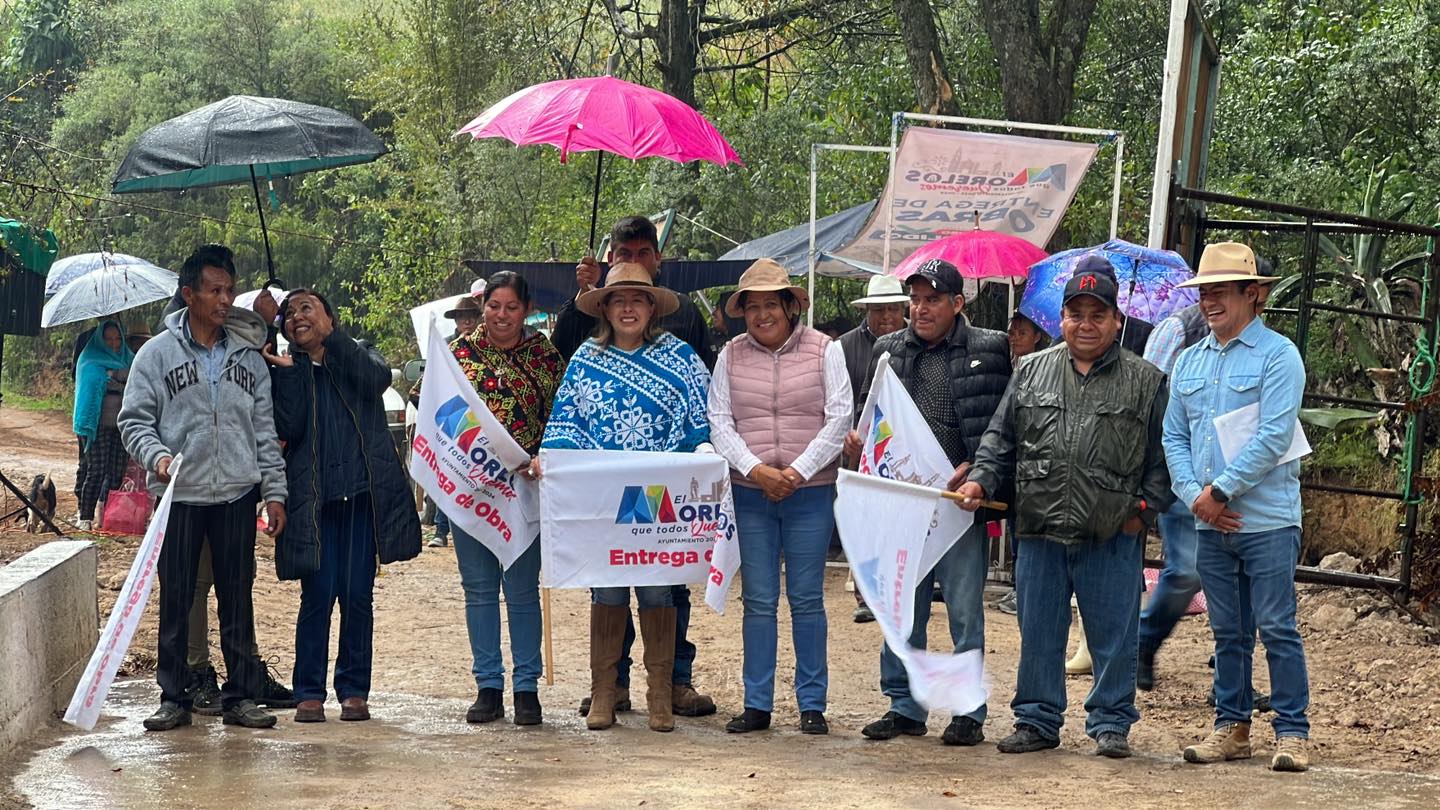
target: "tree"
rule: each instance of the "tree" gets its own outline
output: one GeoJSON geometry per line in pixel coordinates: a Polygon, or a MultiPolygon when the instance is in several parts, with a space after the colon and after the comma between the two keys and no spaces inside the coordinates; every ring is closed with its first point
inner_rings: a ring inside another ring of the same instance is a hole
{"type": "Polygon", "coordinates": [[[894,13],[900,30],[920,111],[929,114],[958,116],[960,111],[946,66],[929,0],[893,0],[894,13]]]}
{"type": "Polygon", "coordinates": [[[1098,0],[1052,0],[1043,14],[1040,0],[980,0],[984,25],[1001,67],[1000,85],[1007,117],[1017,121],[1055,124],[1063,121],[1071,110],[1076,75],[1081,62],[1090,25],[1098,0]]]}

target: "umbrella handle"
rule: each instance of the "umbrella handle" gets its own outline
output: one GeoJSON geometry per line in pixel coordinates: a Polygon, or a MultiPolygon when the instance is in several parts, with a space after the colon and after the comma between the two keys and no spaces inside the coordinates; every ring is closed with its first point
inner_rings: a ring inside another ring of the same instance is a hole
{"type": "Polygon", "coordinates": [[[594,255],[596,245],[598,209],[602,175],[603,157],[604,151],[596,149],[596,171],[593,190],[591,223],[590,224],[589,254],[594,255]]]}
{"type": "Polygon", "coordinates": [[[253,165],[249,167],[252,183],[252,188],[259,217],[266,254],[268,278],[269,282],[275,280],[275,274],[273,258],[270,241],[268,237],[268,231],[265,220],[264,209],[261,203],[257,177],[253,165]]]}

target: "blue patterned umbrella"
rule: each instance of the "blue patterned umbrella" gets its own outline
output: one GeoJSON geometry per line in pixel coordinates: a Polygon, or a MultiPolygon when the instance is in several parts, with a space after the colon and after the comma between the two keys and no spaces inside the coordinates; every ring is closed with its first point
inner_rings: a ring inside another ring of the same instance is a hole
{"type": "Polygon", "coordinates": [[[1073,275],[1074,268],[1083,257],[1098,253],[1114,265],[1119,285],[1119,305],[1124,314],[1153,324],[1198,301],[1198,291],[1193,288],[1178,288],[1180,283],[1193,277],[1194,273],[1180,256],[1173,251],[1152,249],[1115,239],[1098,246],[1073,249],[1054,254],[1030,267],[1019,311],[1042,328],[1053,338],[1060,337],[1060,315],[1064,287],[1073,275]]]}

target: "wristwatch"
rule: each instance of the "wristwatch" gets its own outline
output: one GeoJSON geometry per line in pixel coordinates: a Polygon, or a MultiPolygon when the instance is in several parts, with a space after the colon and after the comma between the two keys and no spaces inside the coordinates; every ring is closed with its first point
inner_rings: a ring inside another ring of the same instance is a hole
{"type": "Polygon", "coordinates": [[[1211,496],[1214,501],[1223,504],[1228,503],[1230,496],[1219,488],[1212,485],[1211,490],[1211,496]]]}

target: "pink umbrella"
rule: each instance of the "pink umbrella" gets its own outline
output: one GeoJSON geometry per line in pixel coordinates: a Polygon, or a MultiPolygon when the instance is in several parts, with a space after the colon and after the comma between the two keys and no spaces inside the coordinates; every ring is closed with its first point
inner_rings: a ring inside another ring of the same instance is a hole
{"type": "MultiPolygon", "coordinates": [[[[523,89],[495,104],[456,133],[469,134],[475,138],[502,137],[518,145],[548,144],[561,149],[561,163],[567,162],[570,152],[589,151],[608,152],[629,158],[661,157],[682,163],[700,159],[721,165],[740,162],[738,156],[714,126],[694,109],[666,93],[609,76],[551,81],[523,89]]],[[[601,157],[597,154],[594,202],[592,206],[591,245],[593,250],[601,173],[601,157]]]]}
{"type": "Polygon", "coordinates": [[[942,259],[955,265],[965,278],[1025,278],[1031,265],[1046,258],[1049,254],[1024,239],[1008,234],[992,231],[973,230],[957,233],[931,242],[914,251],[891,272],[901,280],[909,276],[920,264],[932,259],[942,259]]]}

